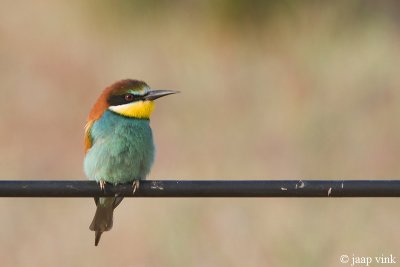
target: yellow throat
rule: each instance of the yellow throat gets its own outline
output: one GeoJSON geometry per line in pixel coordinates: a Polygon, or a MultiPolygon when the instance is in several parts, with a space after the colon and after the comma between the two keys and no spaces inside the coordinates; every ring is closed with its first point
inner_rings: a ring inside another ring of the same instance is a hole
{"type": "Polygon", "coordinates": [[[115,106],[110,106],[109,109],[110,110],[123,116],[134,118],[145,119],[149,119],[150,116],[154,108],[154,102],[152,101],[147,100],[145,101],[138,101],[126,104],[115,106]]]}

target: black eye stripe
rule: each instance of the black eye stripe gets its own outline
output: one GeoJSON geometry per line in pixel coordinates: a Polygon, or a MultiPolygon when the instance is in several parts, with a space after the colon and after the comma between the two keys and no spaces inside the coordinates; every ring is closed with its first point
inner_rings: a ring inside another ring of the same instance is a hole
{"type": "Polygon", "coordinates": [[[108,103],[110,106],[114,106],[121,105],[129,103],[140,100],[144,97],[142,96],[131,94],[124,94],[122,95],[113,95],[108,98],[108,103]]]}

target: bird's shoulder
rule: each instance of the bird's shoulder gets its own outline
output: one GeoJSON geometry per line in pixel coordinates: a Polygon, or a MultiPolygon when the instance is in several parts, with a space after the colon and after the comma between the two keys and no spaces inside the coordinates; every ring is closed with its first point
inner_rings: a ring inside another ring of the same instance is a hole
{"type": "Polygon", "coordinates": [[[109,106],[106,100],[109,93],[110,89],[106,88],[103,92],[92,108],[89,114],[86,125],[85,126],[85,134],[84,139],[85,147],[84,145],[85,150],[85,154],[92,147],[93,143],[93,137],[91,133],[92,128],[95,122],[99,120],[103,115],[109,106]]]}
{"type": "Polygon", "coordinates": [[[91,132],[91,130],[95,121],[93,120],[88,120],[85,126],[84,140],[84,144],[85,154],[92,146],[93,142],[91,132]]]}

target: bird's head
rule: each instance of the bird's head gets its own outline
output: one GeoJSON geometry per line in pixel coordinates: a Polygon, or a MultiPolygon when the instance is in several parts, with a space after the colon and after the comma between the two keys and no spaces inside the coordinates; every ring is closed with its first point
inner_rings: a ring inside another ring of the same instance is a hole
{"type": "Polygon", "coordinates": [[[106,88],[98,99],[89,116],[89,120],[97,120],[107,109],[122,116],[141,119],[149,119],[150,116],[154,108],[154,100],[167,95],[178,93],[178,91],[166,90],[152,90],[145,82],[136,80],[126,79],[117,82],[106,88]]]}

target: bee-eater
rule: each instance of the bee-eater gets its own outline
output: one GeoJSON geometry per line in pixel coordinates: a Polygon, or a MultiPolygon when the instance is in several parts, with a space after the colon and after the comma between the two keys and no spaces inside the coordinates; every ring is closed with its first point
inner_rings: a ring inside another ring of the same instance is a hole
{"type": "MultiPolygon", "coordinates": [[[[152,90],[145,82],[136,80],[127,79],[116,82],[104,90],[91,110],[85,129],[85,149],[84,170],[87,177],[100,183],[102,190],[106,182],[113,184],[126,183],[133,183],[133,191],[139,187],[139,180],[145,179],[148,174],[153,163],[155,151],[151,129],[149,123],[149,119],[154,107],[154,100],[161,97],[177,93],[177,91],[167,90],[152,90]]],[[[102,233],[111,229],[113,224],[113,212],[124,197],[101,197],[95,199],[97,209],[89,230],[95,231],[95,244],[97,247],[102,233]]]]}

